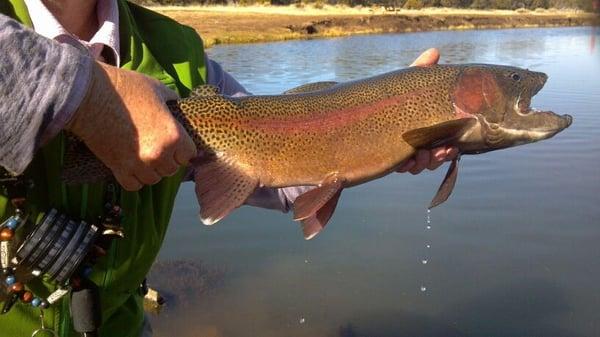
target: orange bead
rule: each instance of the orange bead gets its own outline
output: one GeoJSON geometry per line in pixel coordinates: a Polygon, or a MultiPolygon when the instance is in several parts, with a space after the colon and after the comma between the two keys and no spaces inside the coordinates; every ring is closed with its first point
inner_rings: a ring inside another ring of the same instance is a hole
{"type": "Polygon", "coordinates": [[[12,229],[8,228],[5,228],[0,231],[0,241],[10,241],[14,236],[14,232],[12,229]]]}
{"type": "Polygon", "coordinates": [[[24,286],[23,283],[19,282],[15,282],[10,288],[10,291],[14,293],[18,293],[24,290],[24,286]]]}
{"type": "Polygon", "coordinates": [[[21,300],[25,303],[30,303],[33,299],[34,298],[33,294],[29,291],[24,291],[21,296],[21,300]]]}

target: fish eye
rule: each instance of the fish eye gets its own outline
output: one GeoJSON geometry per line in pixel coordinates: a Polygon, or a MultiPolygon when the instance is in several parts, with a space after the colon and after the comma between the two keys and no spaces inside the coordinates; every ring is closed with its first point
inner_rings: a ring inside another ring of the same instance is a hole
{"type": "Polygon", "coordinates": [[[517,82],[521,80],[521,76],[520,75],[516,73],[512,73],[510,76],[512,80],[513,79],[514,81],[518,81],[517,82]]]}

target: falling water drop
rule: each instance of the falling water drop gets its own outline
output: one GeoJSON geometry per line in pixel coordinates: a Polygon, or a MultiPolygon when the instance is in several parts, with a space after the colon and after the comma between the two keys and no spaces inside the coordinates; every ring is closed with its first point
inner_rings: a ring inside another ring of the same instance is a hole
{"type": "MultiPolygon", "coordinates": [[[[429,261],[429,249],[432,245],[428,242],[430,238],[427,238],[427,240],[425,243],[426,252],[425,250],[424,255],[420,260],[422,265],[427,265],[429,261]]],[[[426,217],[426,225],[425,227],[427,231],[431,230],[432,226],[431,225],[431,210],[427,208],[426,217]]],[[[421,285],[419,290],[423,293],[427,291],[427,289],[425,285],[421,285]]],[[[423,281],[427,282],[427,277],[425,277],[427,273],[424,269],[424,279],[423,281]]],[[[432,234],[426,234],[426,236],[430,236],[432,234]]]]}
{"type": "Polygon", "coordinates": [[[426,220],[426,229],[431,229],[431,210],[429,209],[427,209],[426,220]]]}
{"type": "Polygon", "coordinates": [[[299,320],[299,321],[300,324],[304,324],[306,321],[307,320],[303,317],[302,316],[299,320]]]}

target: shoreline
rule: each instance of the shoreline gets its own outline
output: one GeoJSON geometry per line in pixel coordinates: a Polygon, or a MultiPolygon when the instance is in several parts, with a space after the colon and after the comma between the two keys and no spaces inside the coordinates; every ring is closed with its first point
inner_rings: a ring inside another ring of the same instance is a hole
{"type": "Polygon", "coordinates": [[[322,8],[306,5],[301,7],[291,6],[216,6],[148,7],[192,27],[203,37],[206,48],[214,45],[221,44],[268,42],[288,40],[339,37],[355,35],[428,31],[486,29],[586,26],[600,25],[600,20],[597,14],[571,10],[490,10],[452,9],[446,8],[428,8],[420,10],[402,10],[390,11],[380,8],[361,7],[355,8],[326,5],[322,8]]]}

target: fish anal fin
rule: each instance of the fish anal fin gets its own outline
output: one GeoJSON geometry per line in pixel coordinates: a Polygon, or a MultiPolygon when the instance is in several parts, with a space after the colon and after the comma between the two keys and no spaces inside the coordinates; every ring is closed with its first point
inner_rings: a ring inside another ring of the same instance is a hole
{"type": "Polygon", "coordinates": [[[333,86],[338,84],[338,82],[332,81],[323,81],[321,82],[317,82],[305,84],[299,86],[288,90],[283,92],[283,94],[295,94],[313,92],[327,89],[333,86]]]}
{"type": "Polygon", "coordinates": [[[194,88],[190,93],[189,97],[200,97],[215,96],[220,94],[219,88],[216,86],[206,84],[208,85],[201,85],[194,88]]]}
{"type": "Polygon", "coordinates": [[[402,134],[403,139],[415,149],[424,149],[439,145],[458,137],[466,130],[474,125],[478,121],[474,118],[468,117],[470,118],[462,118],[448,121],[426,127],[410,130],[402,134]]]}
{"type": "Polygon", "coordinates": [[[241,206],[258,185],[258,180],[242,170],[231,161],[214,155],[209,155],[208,157],[193,161],[195,172],[195,180],[196,184],[195,191],[201,208],[200,213],[200,220],[206,225],[211,225],[217,222],[226,216],[235,209],[241,206]]]}
{"type": "Polygon", "coordinates": [[[432,200],[429,209],[433,208],[441,204],[447,200],[451,194],[453,190],[457,180],[458,172],[458,166],[459,158],[452,161],[444,178],[436,194],[432,200]]]}
{"type": "Polygon", "coordinates": [[[342,180],[334,176],[332,176],[324,181],[321,185],[301,195],[295,200],[293,205],[294,215],[294,221],[303,220],[315,214],[332,198],[343,188],[342,180]]]}
{"type": "Polygon", "coordinates": [[[316,236],[326,225],[330,219],[334,212],[341,194],[342,188],[314,214],[302,220],[302,227],[305,240],[309,240],[316,236]]]}

